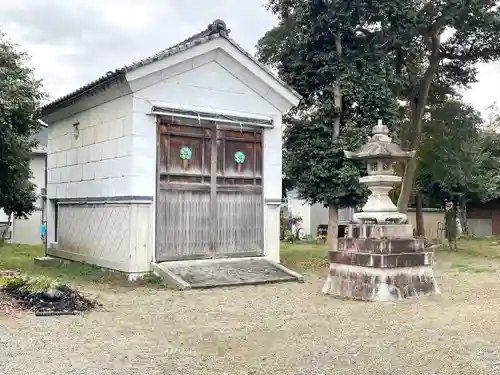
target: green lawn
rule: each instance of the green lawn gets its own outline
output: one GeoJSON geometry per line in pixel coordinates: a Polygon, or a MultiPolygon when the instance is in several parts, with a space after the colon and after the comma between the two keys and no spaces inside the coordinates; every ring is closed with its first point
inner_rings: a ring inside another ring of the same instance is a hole
{"type": "MultiPolygon", "coordinates": [[[[500,265],[500,239],[496,238],[485,238],[481,239],[462,239],[458,241],[458,252],[448,252],[444,246],[435,251],[437,265],[441,268],[467,272],[494,272],[500,265]]],[[[281,262],[286,266],[299,272],[307,273],[316,272],[324,272],[325,268],[328,263],[327,258],[327,249],[325,245],[312,242],[298,242],[294,243],[281,243],[281,262]]]]}
{"type": "MultiPolygon", "coordinates": [[[[12,245],[5,245],[0,247],[0,270],[15,270],[33,276],[43,275],[66,282],[77,284],[93,283],[122,286],[152,285],[159,284],[159,279],[155,277],[147,278],[139,283],[130,283],[119,273],[105,270],[91,265],[74,262],[68,262],[55,266],[43,266],[34,264],[34,258],[45,255],[43,246],[12,245]]],[[[500,240],[495,238],[488,238],[484,239],[463,239],[458,242],[458,253],[449,253],[444,247],[435,251],[438,267],[459,272],[494,272],[500,265],[500,240]]],[[[325,245],[306,241],[294,243],[281,243],[281,260],[282,264],[301,273],[325,273],[328,265],[327,256],[327,250],[325,245]]]]}
{"type": "Polygon", "coordinates": [[[66,262],[56,266],[43,266],[34,264],[34,258],[44,255],[44,246],[12,245],[7,244],[0,247],[0,270],[10,270],[17,271],[32,276],[36,276],[43,275],[66,282],[81,284],[91,283],[104,284],[126,285],[127,281],[122,275],[116,272],[112,272],[87,264],[75,262],[66,262]]]}
{"type": "Polygon", "coordinates": [[[288,243],[282,242],[280,251],[281,263],[285,266],[298,272],[303,273],[321,272],[321,270],[325,270],[328,264],[327,255],[327,249],[325,245],[312,242],[304,242],[288,243]]]}

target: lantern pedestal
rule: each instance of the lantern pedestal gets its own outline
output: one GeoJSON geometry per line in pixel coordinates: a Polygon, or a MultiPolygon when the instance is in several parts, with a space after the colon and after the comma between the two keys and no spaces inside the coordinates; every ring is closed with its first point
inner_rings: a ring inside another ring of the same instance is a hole
{"type": "Polygon", "coordinates": [[[328,252],[330,264],[328,276],[323,288],[323,293],[340,297],[372,301],[389,301],[440,293],[432,268],[432,253],[424,251],[425,238],[413,238],[413,226],[406,224],[349,224],[347,230],[347,237],[339,239],[338,250],[328,252]]]}
{"type": "Polygon", "coordinates": [[[327,279],[323,288],[323,293],[340,297],[372,301],[391,301],[440,293],[432,268],[432,253],[425,250],[425,238],[417,238],[413,236],[413,226],[407,223],[407,215],[400,213],[388,195],[393,186],[401,181],[400,177],[394,175],[392,166],[395,161],[413,157],[415,153],[402,151],[388,136],[388,128],[379,123],[373,130],[373,135],[368,143],[356,152],[345,152],[348,158],[366,160],[368,164],[368,176],[359,179],[370,189],[371,194],[361,212],[354,214],[354,223],[348,225],[346,237],[338,239],[338,249],[328,251],[330,264],[327,279]]]}

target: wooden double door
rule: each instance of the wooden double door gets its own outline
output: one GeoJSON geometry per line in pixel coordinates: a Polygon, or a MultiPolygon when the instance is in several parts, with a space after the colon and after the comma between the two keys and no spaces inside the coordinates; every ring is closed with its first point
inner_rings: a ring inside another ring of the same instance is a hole
{"type": "Polygon", "coordinates": [[[258,129],[249,129],[225,127],[214,123],[190,125],[172,124],[159,120],[157,138],[158,179],[156,212],[156,261],[212,258],[258,256],[263,254],[262,130],[258,129]]]}

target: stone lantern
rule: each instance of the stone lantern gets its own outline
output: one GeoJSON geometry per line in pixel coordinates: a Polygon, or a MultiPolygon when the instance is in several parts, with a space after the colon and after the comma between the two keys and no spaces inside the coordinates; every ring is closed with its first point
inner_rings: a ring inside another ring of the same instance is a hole
{"type": "Polygon", "coordinates": [[[368,175],[359,179],[372,192],[362,210],[354,215],[353,223],[348,225],[347,236],[338,240],[338,249],[328,251],[330,263],[327,279],[323,288],[323,293],[348,298],[376,301],[387,301],[440,293],[432,269],[432,253],[425,250],[425,238],[414,238],[412,225],[407,223],[407,215],[400,213],[388,195],[393,186],[401,182],[401,177],[394,175],[393,165],[398,161],[404,161],[414,157],[415,151],[404,151],[396,144],[392,143],[388,129],[380,120],[373,130],[373,134],[367,143],[355,152],[345,152],[346,158],[366,161],[368,175]]]}
{"type": "Polygon", "coordinates": [[[397,212],[397,208],[388,195],[391,189],[397,184],[401,182],[401,177],[394,175],[393,165],[398,161],[405,161],[412,158],[415,154],[415,151],[402,151],[399,145],[392,143],[392,139],[388,135],[390,130],[379,120],[377,125],[372,130],[373,134],[369,141],[356,152],[345,151],[346,158],[366,161],[367,165],[367,176],[360,178],[360,183],[365,184],[372,193],[369,197],[361,212],[354,214],[354,220],[359,223],[372,221],[382,225],[387,222],[398,223],[403,223],[407,221],[407,215],[397,212]]]}

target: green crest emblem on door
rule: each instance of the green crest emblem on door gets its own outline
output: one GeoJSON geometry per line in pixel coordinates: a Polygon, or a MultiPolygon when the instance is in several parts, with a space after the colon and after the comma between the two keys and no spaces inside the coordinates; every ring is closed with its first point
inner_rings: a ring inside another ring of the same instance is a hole
{"type": "Polygon", "coordinates": [[[234,158],[235,162],[238,164],[243,164],[245,160],[245,154],[243,152],[239,151],[235,153],[234,158]]]}
{"type": "Polygon", "coordinates": [[[190,160],[192,156],[192,151],[189,147],[185,146],[184,146],[180,148],[180,158],[183,160],[190,160]]]}

